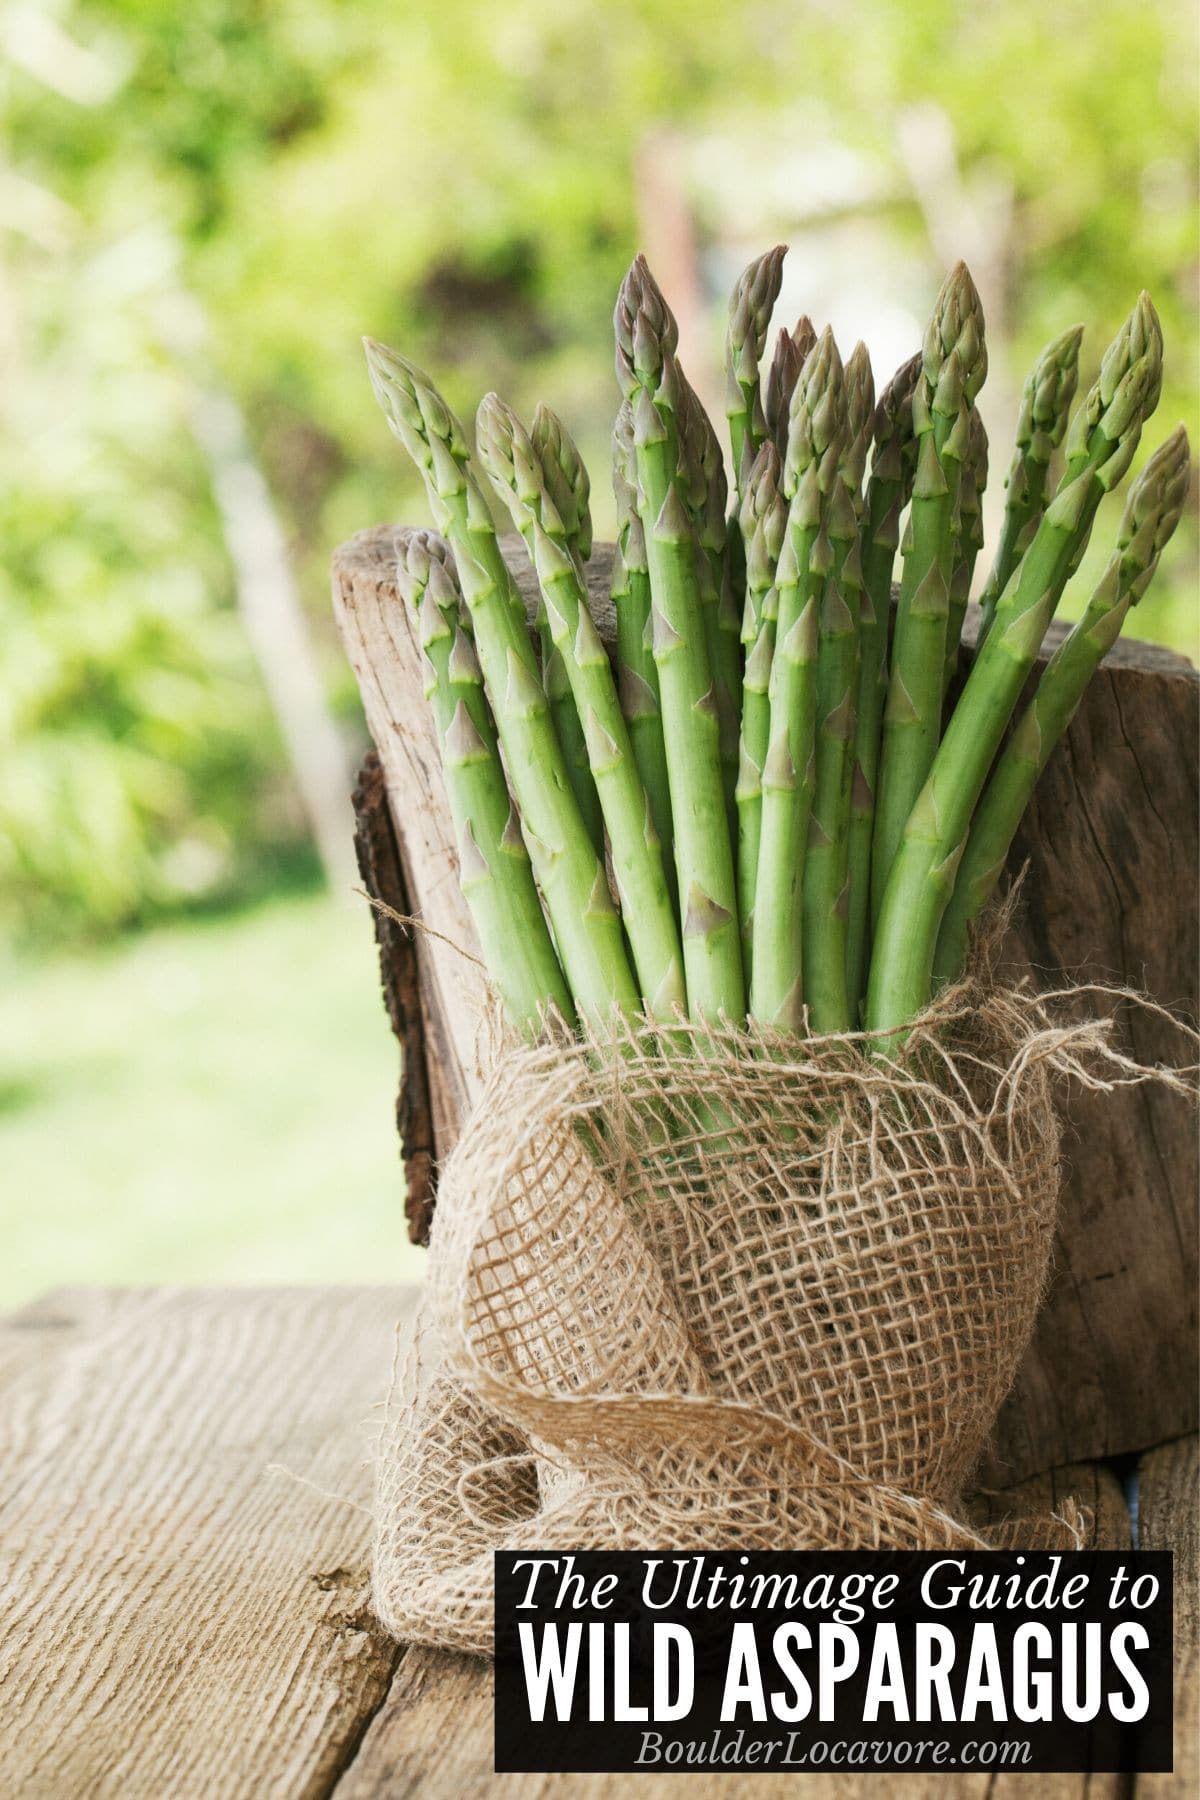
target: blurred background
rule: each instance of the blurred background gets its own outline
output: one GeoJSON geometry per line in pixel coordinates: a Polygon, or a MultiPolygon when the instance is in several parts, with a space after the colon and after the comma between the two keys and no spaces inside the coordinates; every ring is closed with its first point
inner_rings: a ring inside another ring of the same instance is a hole
{"type": "MultiPolygon", "coordinates": [[[[921,0],[603,0],[187,0],[9,0],[0,20],[0,1306],[60,1282],[411,1278],[391,1113],[397,1061],[379,1000],[367,910],[354,893],[349,792],[366,735],[328,606],[328,558],[336,542],[379,520],[427,521],[423,498],[371,400],[358,342],[370,332],[429,365],[463,415],[493,386],[524,412],[541,396],[563,413],[592,462],[599,536],[612,524],[604,461],[616,396],[610,357],[611,302],[632,252],[644,247],[680,317],[684,361],[718,414],[725,296],[743,263],[778,239],[792,245],[780,314],[831,321],[845,351],[865,337],[880,381],[913,349],[941,275],[961,255],[971,264],[987,310],[993,369],[981,405],[992,440],[992,506],[1001,496],[1022,374],[1048,336],[1086,319],[1085,379],[1142,285],[1159,305],[1167,340],[1166,389],[1141,457],[1183,417],[1195,440],[1197,329],[1196,7],[1187,0],[921,0]]],[[[1138,634],[1197,655],[1195,504],[1137,620],[1138,634]]],[[[1091,564],[1103,561],[1116,523],[1102,513],[1091,564]]]]}

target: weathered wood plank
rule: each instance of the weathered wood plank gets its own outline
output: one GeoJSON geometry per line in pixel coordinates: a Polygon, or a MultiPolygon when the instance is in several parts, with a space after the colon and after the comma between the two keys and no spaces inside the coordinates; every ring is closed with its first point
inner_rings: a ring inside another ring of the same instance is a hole
{"type": "Polygon", "coordinates": [[[150,1302],[153,1291],[146,1288],[80,1287],[56,1289],[13,1314],[0,1316],[0,1392],[20,1374],[35,1375],[39,1383],[50,1377],[60,1354],[87,1338],[92,1338],[150,1302]]]}
{"type": "Polygon", "coordinates": [[[0,1386],[0,1722],[5,1792],[27,1796],[108,1796],[315,1795],[328,1792],[389,1683],[400,1653],[380,1632],[367,1609],[369,1417],[387,1381],[395,1321],[412,1302],[411,1291],[312,1290],[159,1291],[105,1308],[95,1329],[73,1329],[78,1299],[58,1294],[7,1324],[5,1338],[41,1330],[56,1315],[65,1322],[46,1354],[8,1365],[0,1386]]]}
{"type": "MultiPolygon", "coordinates": [[[[35,1349],[0,1366],[0,1735],[6,1791],[34,1796],[338,1795],[338,1800],[413,1794],[612,1800],[629,1785],[622,1777],[494,1777],[491,1768],[491,1667],[479,1661],[413,1649],[402,1655],[376,1629],[365,1604],[369,1484],[365,1422],[387,1376],[394,1322],[411,1304],[411,1293],[347,1290],[62,1292],[0,1324],[0,1349],[14,1339],[35,1349]]],[[[1107,1469],[1068,1468],[976,1502],[979,1518],[1032,1514],[1074,1496],[1096,1511],[1096,1542],[1114,1547],[1129,1541],[1121,1490],[1107,1469]]],[[[1180,1502],[1194,1499],[1195,1448],[1171,1446],[1143,1464],[1142,1540],[1180,1545],[1180,1502]]],[[[640,1777],[650,1794],[686,1781],[696,1797],[778,1791],[767,1776],[640,1777]]],[[[1040,1778],[1038,1791],[1053,1800],[1118,1800],[1117,1777],[1040,1778]]],[[[947,1800],[1002,1795],[1018,1776],[938,1777],[947,1800]]],[[[816,1800],[869,1800],[879,1783],[812,1775],[805,1784],[816,1800]]],[[[920,1776],[888,1784],[901,1800],[918,1800],[929,1784],[920,1776]]]]}
{"type": "MultiPolygon", "coordinates": [[[[407,1653],[354,1758],[337,1786],[337,1800],[401,1800],[419,1795],[486,1796],[488,1800],[615,1800],[629,1791],[628,1776],[496,1775],[492,1774],[493,1668],[482,1660],[414,1647],[407,1653]]],[[[999,1496],[978,1496],[974,1513],[981,1521],[1042,1513],[1073,1497],[1092,1507],[1096,1518],[1095,1547],[1127,1548],[1131,1534],[1120,1486],[1108,1469],[1086,1466],[1052,1471],[999,1496]]],[[[687,1775],[638,1775],[636,1794],[664,1795],[684,1790],[696,1800],[716,1800],[717,1796],[778,1794],[778,1775],[695,1773],[687,1775]]],[[[932,1790],[927,1776],[861,1777],[806,1773],[803,1792],[814,1800],[868,1800],[883,1789],[897,1800],[920,1800],[932,1790]]],[[[1029,1778],[995,1772],[975,1775],[938,1773],[935,1791],[946,1800],[976,1800],[1028,1792],[1029,1778]]],[[[1037,1793],[1046,1800],[1119,1800],[1129,1785],[1116,1775],[1038,1776],[1037,1793]]]]}
{"type": "Polygon", "coordinates": [[[1189,1800],[1200,1792],[1200,1544],[1197,1507],[1200,1500],[1200,1439],[1194,1436],[1158,1448],[1142,1458],[1139,1468],[1139,1545],[1149,1549],[1165,1549],[1174,1552],[1175,1612],[1175,1765],[1173,1774],[1147,1774],[1138,1778],[1135,1791],[1139,1800],[1189,1800]]]}
{"type": "MultiPolygon", "coordinates": [[[[1197,1422],[1197,1143],[1188,1107],[1159,1092],[1132,1089],[1107,1097],[1065,1095],[1068,1170],[1052,1287],[1033,1343],[1001,1421],[985,1480],[1001,1487],[1043,1468],[1131,1452],[1195,1429],[1197,1422]]],[[[1078,978],[1141,986],[1164,1004],[1195,1010],[1198,914],[1196,741],[1200,730],[1200,683],[1186,661],[1150,646],[1121,640],[1103,667],[1049,770],[1011,858],[1014,869],[1030,862],[1023,914],[1008,949],[1017,970],[1035,968],[1046,987],[1078,978]]],[[[334,559],[334,605],[384,767],[410,894],[422,917],[453,941],[474,951],[476,941],[458,888],[437,752],[422,695],[418,648],[392,583],[393,528],[359,533],[334,559]]],[[[439,1155],[445,1155],[476,1085],[481,972],[442,942],[429,939],[421,968],[430,1068],[440,1082],[435,1125],[439,1155]]],[[[1126,1043],[1149,1060],[1178,1056],[1169,1027],[1129,1016],[1122,1025],[1126,1043]]],[[[613,616],[607,599],[608,547],[598,545],[589,573],[598,625],[611,645],[613,616]]]]}
{"type": "Polygon", "coordinates": [[[1107,1549],[1128,1549],[1132,1542],[1131,1522],[1122,1486],[1110,1468],[1097,1462],[1050,1470],[1027,1479],[1014,1488],[979,1492],[970,1498],[971,1518],[981,1527],[1027,1518],[1038,1518],[1061,1513],[1071,1502],[1090,1511],[1093,1521],[1091,1547],[1107,1549]]]}

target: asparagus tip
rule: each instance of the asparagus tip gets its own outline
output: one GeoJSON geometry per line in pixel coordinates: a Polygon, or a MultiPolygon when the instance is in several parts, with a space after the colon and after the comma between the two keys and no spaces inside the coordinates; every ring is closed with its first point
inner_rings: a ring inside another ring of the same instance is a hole
{"type": "Polygon", "coordinates": [[[656,381],[662,370],[664,359],[673,355],[678,345],[678,325],[643,255],[639,251],[619,288],[614,314],[617,378],[627,398],[632,398],[647,381],[656,381]]]}
{"type": "Polygon", "coordinates": [[[1180,521],[1190,485],[1190,445],[1185,427],[1181,423],[1150,457],[1130,489],[1118,537],[1118,549],[1124,561],[1141,577],[1134,582],[1133,601],[1140,599],[1161,554],[1180,521]]]}

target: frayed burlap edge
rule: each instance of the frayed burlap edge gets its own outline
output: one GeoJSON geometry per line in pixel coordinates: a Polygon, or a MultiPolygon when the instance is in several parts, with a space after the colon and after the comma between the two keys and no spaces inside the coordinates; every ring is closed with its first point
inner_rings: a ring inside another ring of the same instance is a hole
{"type": "Polygon", "coordinates": [[[1079,987],[1048,994],[997,985],[987,946],[967,979],[944,993],[918,1023],[899,1064],[874,1061],[864,1034],[799,1040],[763,1032],[680,1028],[669,1041],[642,1027],[612,1037],[500,1046],[479,1102],[442,1174],[418,1337],[393,1385],[379,1451],[374,1576],[375,1610],[395,1637],[471,1651],[490,1649],[492,1554],[496,1548],[816,1548],[1067,1547],[1084,1542],[1089,1520],[1079,1507],[981,1532],[962,1520],[961,1495],[1026,1348],[1047,1279],[1059,1183],[1059,1137],[1050,1086],[1064,1077],[1101,1090],[1153,1078],[1190,1092],[1189,1071],[1145,1069],[1113,1044],[1113,1019],[1067,1017],[1089,1001],[1149,1003],[1123,991],[1079,987]]]}

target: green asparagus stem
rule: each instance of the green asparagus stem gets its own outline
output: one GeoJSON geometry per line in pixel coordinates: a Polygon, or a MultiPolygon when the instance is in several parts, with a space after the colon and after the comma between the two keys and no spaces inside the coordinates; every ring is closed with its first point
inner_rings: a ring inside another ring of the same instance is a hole
{"type": "Polygon", "coordinates": [[[849,837],[849,910],[847,928],[847,994],[854,1022],[864,995],[870,910],[871,852],[880,744],[880,724],[887,690],[886,661],[894,563],[899,543],[899,519],[911,493],[917,453],[913,424],[912,394],[923,368],[920,352],[899,368],[880,396],[873,423],[874,450],[861,534],[863,585],[860,603],[859,668],[856,702],[855,764],[852,780],[849,837]]]}
{"type": "Polygon", "coordinates": [[[731,294],[726,342],[726,407],[729,424],[733,468],[738,495],[742,495],[749,470],[768,431],[761,398],[759,369],[771,317],[782,283],[782,267],[787,247],[779,245],[753,261],[740,276],[731,294]]]}
{"type": "Polygon", "coordinates": [[[1130,608],[1138,603],[1154,576],[1160,557],[1181,516],[1190,480],[1188,439],[1181,425],[1151,458],[1131,489],[1117,539],[1117,547],[1081,618],[1054,653],[995,768],[977,810],[937,942],[934,970],[936,986],[955,978],[964,966],[970,928],[992,895],[1028,801],[1054,747],[1069,726],[1091,676],[1119,634],[1130,608]]]}
{"type": "Polygon", "coordinates": [[[613,486],[617,516],[617,542],[614,557],[611,592],[616,618],[618,689],[638,771],[649,800],[654,826],[660,841],[666,877],[674,906],[678,907],[674,855],[674,836],[658,680],[651,642],[651,594],[644,529],[639,515],[632,413],[627,403],[622,403],[613,433],[613,486]]]}
{"type": "Polygon", "coordinates": [[[615,313],[617,376],[632,409],[640,512],[644,526],[652,596],[652,646],[659,679],[675,841],[676,868],[683,918],[683,948],[690,1012],[695,1019],[740,1021],[745,1010],[733,853],[725,806],[715,694],[705,638],[697,565],[699,545],[676,479],[680,461],[677,420],[681,394],[676,361],[677,326],[642,256],[624,278],[615,313]]]}
{"type": "Polygon", "coordinates": [[[679,370],[680,403],[677,414],[680,448],[679,483],[702,554],[697,566],[710,670],[713,676],[718,718],[721,763],[731,837],[736,834],[736,795],[742,674],[739,613],[733,601],[733,583],[727,579],[727,486],[719,441],[700,400],[679,370]]]}
{"type": "Polygon", "coordinates": [[[663,869],[661,846],[637,768],[608,657],[588,610],[586,576],[551,495],[552,476],[515,413],[493,393],[482,400],[475,425],[481,462],[530,548],[554,644],[562,657],[588,745],[591,768],[604,813],[621,908],[648,1014],[655,1019],[672,1020],[687,1010],[679,935],[663,869]]]}
{"type": "Polygon", "coordinates": [[[586,741],[562,659],[552,641],[547,623],[539,613],[537,628],[541,650],[542,678],[551,717],[563,754],[569,782],[590,840],[598,855],[602,856],[604,847],[602,810],[589,763],[586,741]]]}
{"type": "Polygon", "coordinates": [[[784,490],[789,500],[788,524],[776,571],[777,616],[776,640],[769,681],[770,737],[762,773],[761,834],[755,896],[751,999],[751,1015],[761,1023],[799,1032],[803,1021],[803,933],[802,898],[807,834],[815,780],[816,676],[819,602],[834,561],[828,526],[846,430],[845,373],[831,333],[826,330],[806,361],[792,398],[784,490]]]}
{"type": "MultiPolygon", "coordinates": [[[[541,653],[542,677],[552,717],[566,763],[569,779],[589,835],[600,857],[604,855],[604,829],[602,809],[591,769],[586,739],[562,657],[550,634],[544,603],[539,604],[536,622],[541,653]]],[[[585,561],[590,552],[592,532],[589,504],[590,480],[579,453],[555,414],[540,404],[535,411],[530,435],[544,447],[553,498],[566,533],[585,561]]]]}
{"type": "Polygon", "coordinates": [[[892,652],[873,843],[872,910],[877,918],[906,820],[928,774],[940,736],[950,581],[953,570],[954,530],[961,466],[967,452],[970,409],[985,377],[987,365],[982,311],[974,283],[961,262],[942,285],[924,341],[922,377],[914,388],[913,413],[918,453],[892,652]]]}
{"type": "Polygon", "coordinates": [[[793,331],[781,327],[766,382],[764,412],[767,435],[775,444],[781,459],[786,453],[791,398],[805,360],[816,342],[816,332],[809,318],[802,314],[793,331]]]}
{"type": "Polygon", "coordinates": [[[949,593],[945,666],[943,688],[947,693],[958,670],[962,630],[966,615],[977,556],[983,545],[982,495],[986,488],[988,471],[988,439],[981,415],[976,407],[972,407],[969,421],[967,453],[962,466],[955,534],[955,553],[949,593]]]}
{"type": "Polygon", "coordinates": [[[486,967],[499,992],[509,1021],[526,1035],[535,1035],[552,1009],[571,1022],[573,1006],[544,919],[527,851],[508,792],[476,652],[463,624],[464,612],[449,546],[435,534],[421,531],[404,534],[399,543],[397,582],[400,595],[415,613],[425,661],[426,686],[441,746],[443,771],[458,847],[460,884],[478,935],[486,967]]]}
{"type": "Polygon", "coordinates": [[[753,917],[761,830],[762,772],[770,737],[769,683],[776,633],[775,573],[786,530],[788,508],[782,492],[782,464],[774,443],[769,438],[760,450],[748,480],[739,520],[741,536],[746,548],[746,593],[742,637],[746,652],[743,690],[739,774],[736,796],[739,818],[737,871],[743,957],[748,980],[752,972],[753,917]]]}
{"type": "Polygon", "coordinates": [[[1079,352],[1084,328],[1080,324],[1061,334],[1043,349],[1024,385],[1016,435],[1016,446],[1006,483],[1006,504],[995,560],[981,599],[980,644],[990,627],[997,603],[1032,536],[1044,507],[1047,479],[1052,458],[1065,433],[1078,379],[1079,352]]]}
{"type": "Polygon", "coordinates": [[[906,1026],[929,1001],[936,941],[966,843],[971,819],[1002,737],[1069,574],[1084,549],[1099,501],[1124,475],[1135,451],[1143,422],[1156,403],[1161,385],[1162,341],[1157,316],[1144,294],[1103,360],[1100,376],[1071,425],[1065,472],[1027,550],[998,602],[993,626],[977,656],[920,795],[904,829],[903,841],[887,884],[872,956],[867,1009],[868,1027],[890,1035],[880,1041],[880,1055],[894,1054],[903,1044],[906,1026]]]}
{"type": "Polygon", "coordinates": [[[820,601],[818,636],[815,790],[809,824],[802,897],[804,984],[811,1028],[818,1033],[850,1030],[852,1019],[846,976],[848,907],[848,841],[855,740],[859,618],[862,581],[859,540],[864,470],[872,433],[874,385],[867,349],[860,342],[845,366],[846,423],[829,510],[828,532],[833,552],[833,567],[820,601]]]}
{"type": "MultiPolygon", "coordinates": [[[[555,647],[543,603],[539,604],[536,622],[541,653],[542,677],[552,717],[567,766],[568,775],[588,833],[601,858],[604,851],[604,830],[602,809],[590,765],[587,742],[560,651],[555,647]]],[[[584,560],[590,552],[592,531],[589,507],[590,480],[576,448],[555,414],[538,404],[530,433],[544,448],[552,495],[565,532],[584,560]]]]}
{"type": "Polygon", "coordinates": [[[562,965],[577,1005],[594,1020],[606,1022],[614,1008],[635,1016],[640,1003],[603,867],[584,825],[550,715],[520,595],[498,545],[493,521],[473,465],[462,428],[425,375],[395,352],[367,339],[367,359],[375,393],[391,427],[422,472],[436,524],[450,542],[531,859],[548,911],[562,965]]]}

